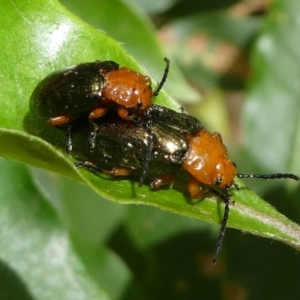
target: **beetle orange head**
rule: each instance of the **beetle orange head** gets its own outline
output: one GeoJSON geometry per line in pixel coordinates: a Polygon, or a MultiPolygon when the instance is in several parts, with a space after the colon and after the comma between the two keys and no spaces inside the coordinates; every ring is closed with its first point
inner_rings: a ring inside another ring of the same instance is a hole
{"type": "Polygon", "coordinates": [[[234,178],[236,174],[236,168],[234,163],[230,161],[227,154],[227,150],[222,141],[221,136],[217,133],[211,133],[204,129],[202,129],[195,135],[190,135],[189,138],[190,142],[189,145],[189,149],[186,154],[183,164],[185,170],[202,184],[209,186],[218,186],[221,190],[234,184],[234,178]]]}
{"type": "Polygon", "coordinates": [[[117,104],[126,108],[132,108],[138,110],[145,110],[151,106],[152,102],[153,93],[151,87],[151,80],[148,76],[144,76],[141,74],[130,69],[124,67],[117,70],[112,71],[104,74],[104,85],[102,95],[105,100],[113,101],[117,104]]]}

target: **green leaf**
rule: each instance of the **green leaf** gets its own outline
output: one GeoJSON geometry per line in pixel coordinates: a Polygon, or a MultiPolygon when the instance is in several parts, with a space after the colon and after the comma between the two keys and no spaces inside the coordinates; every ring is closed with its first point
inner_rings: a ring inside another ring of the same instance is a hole
{"type": "Polygon", "coordinates": [[[45,200],[39,194],[26,167],[20,164],[8,161],[0,158],[0,176],[1,184],[0,201],[1,205],[0,216],[0,232],[1,242],[0,257],[2,261],[1,265],[1,277],[6,279],[6,281],[1,280],[1,295],[6,295],[5,299],[108,299],[105,293],[93,282],[69,241],[68,233],[63,228],[54,211],[45,200]]]}
{"type": "Polygon", "coordinates": [[[124,1],[117,0],[111,1],[102,1],[88,0],[84,1],[78,0],[60,0],[68,9],[96,28],[102,31],[123,45],[121,46],[146,68],[149,75],[158,81],[162,77],[162,73],[164,64],[162,58],[166,56],[171,59],[171,68],[166,82],[164,88],[169,94],[177,99],[182,99],[182,103],[192,103],[199,99],[199,95],[186,81],[170,53],[166,55],[162,45],[159,41],[154,26],[147,15],[133,5],[128,4],[124,1]]]}
{"type": "MultiPolygon", "coordinates": [[[[218,204],[215,196],[211,195],[201,202],[191,205],[182,188],[170,189],[166,188],[155,192],[145,185],[139,188],[137,183],[130,180],[116,180],[103,175],[96,176],[85,170],[78,170],[72,165],[73,161],[56,148],[40,138],[36,137],[46,133],[47,140],[52,140],[54,145],[60,145],[63,141],[63,135],[59,130],[32,119],[28,111],[28,103],[30,95],[36,84],[46,75],[52,71],[62,67],[84,61],[92,61],[100,58],[114,60],[123,65],[139,71],[144,71],[122,48],[119,43],[84,23],[61,6],[56,1],[36,0],[29,3],[18,1],[5,2],[0,9],[0,17],[3,23],[0,39],[2,45],[1,58],[1,88],[3,96],[1,100],[0,133],[0,154],[8,158],[17,160],[40,167],[45,168],[84,182],[105,198],[122,203],[146,204],[183,215],[219,224],[223,214],[223,204],[218,204]]],[[[232,212],[229,219],[229,226],[263,236],[277,239],[291,245],[295,248],[299,249],[299,226],[288,220],[266,203],[241,185],[242,189],[238,192],[233,192],[233,197],[237,204],[231,207],[232,212]]],[[[157,103],[179,110],[179,106],[169,96],[162,92],[157,99],[157,103]]]]}
{"type": "Polygon", "coordinates": [[[282,1],[276,0],[274,3],[252,58],[254,73],[250,86],[249,95],[244,112],[245,142],[245,146],[256,165],[273,172],[280,170],[291,172],[299,173],[300,167],[300,129],[299,124],[300,100],[300,87],[299,82],[300,70],[299,66],[300,60],[299,46],[300,42],[297,36],[300,28],[297,11],[300,7],[299,1],[282,1]]]}
{"type": "Polygon", "coordinates": [[[246,55],[247,49],[256,35],[261,24],[260,18],[247,16],[241,17],[236,17],[232,13],[221,11],[209,12],[205,12],[195,12],[191,15],[176,19],[165,26],[164,30],[175,37],[169,41],[169,45],[178,61],[190,80],[197,86],[204,88],[220,87],[227,90],[241,90],[244,85],[247,78],[248,70],[246,55]]]}
{"type": "Polygon", "coordinates": [[[125,222],[126,229],[131,238],[139,248],[146,249],[153,247],[163,242],[186,232],[195,232],[200,230],[204,231],[211,227],[208,223],[199,221],[192,218],[186,218],[182,216],[166,212],[166,211],[159,210],[149,206],[136,206],[130,205],[127,210],[127,216],[125,222]]]}
{"type": "Polygon", "coordinates": [[[94,191],[85,185],[79,184],[74,181],[52,173],[38,170],[34,170],[35,180],[40,190],[49,197],[56,208],[66,228],[69,231],[72,242],[84,263],[89,273],[99,285],[103,288],[112,299],[119,299],[126,289],[128,284],[132,278],[131,274],[127,267],[120,257],[106,246],[108,240],[122,221],[124,213],[125,207],[99,197],[94,191]]]}

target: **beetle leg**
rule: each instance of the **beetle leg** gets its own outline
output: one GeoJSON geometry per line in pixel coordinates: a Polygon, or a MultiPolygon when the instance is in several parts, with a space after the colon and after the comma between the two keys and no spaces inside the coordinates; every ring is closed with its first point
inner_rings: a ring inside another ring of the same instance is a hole
{"type": "Polygon", "coordinates": [[[158,189],[162,186],[168,183],[173,180],[176,175],[174,174],[168,174],[160,177],[158,177],[150,184],[153,190],[158,189]]]}
{"type": "Polygon", "coordinates": [[[79,117],[75,115],[61,115],[56,117],[50,118],[47,120],[48,124],[52,126],[61,126],[69,123],[77,119],[79,117]]]}
{"type": "Polygon", "coordinates": [[[93,111],[92,110],[89,114],[89,119],[90,121],[97,118],[100,118],[106,114],[108,109],[106,108],[100,107],[95,108],[93,111]]]}
{"type": "Polygon", "coordinates": [[[190,179],[188,185],[188,190],[192,198],[197,199],[199,199],[203,197],[209,190],[206,186],[200,183],[197,179],[192,176],[190,176],[190,179]]]}
{"type": "Polygon", "coordinates": [[[122,106],[119,106],[117,110],[118,113],[121,118],[125,120],[132,120],[132,118],[129,114],[126,108],[122,106]]]}
{"type": "MultiPolygon", "coordinates": [[[[79,117],[75,115],[63,115],[61,116],[50,118],[47,120],[48,124],[54,126],[62,126],[71,122],[77,119],[79,117]]],[[[72,127],[70,126],[67,127],[67,132],[65,136],[65,150],[68,155],[69,155],[72,150],[73,147],[72,142],[72,127]]]]}
{"type": "Polygon", "coordinates": [[[95,147],[97,132],[99,128],[97,124],[90,120],[90,125],[92,129],[91,130],[88,140],[88,146],[90,151],[92,152],[95,147]]]}
{"type": "Polygon", "coordinates": [[[113,168],[113,169],[109,171],[105,170],[103,170],[103,173],[108,174],[114,176],[127,176],[131,174],[134,170],[132,169],[127,168],[123,167],[125,168],[113,168]]]}
{"type": "Polygon", "coordinates": [[[96,134],[97,136],[98,127],[93,121],[94,119],[99,118],[100,118],[106,114],[108,109],[107,108],[99,107],[90,112],[89,117],[89,121],[91,125],[92,130],[88,139],[88,143],[90,151],[92,151],[92,148],[93,150],[95,146],[96,134]]]}
{"type": "Polygon", "coordinates": [[[67,127],[67,132],[65,136],[65,150],[68,156],[71,152],[73,147],[72,140],[72,127],[70,126],[67,127]]]}
{"type": "Polygon", "coordinates": [[[74,163],[74,166],[78,168],[82,168],[86,169],[90,171],[97,172],[102,172],[103,170],[94,164],[88,161],[78,161],[74,163]]]}
{"type": "Polygon", "coordinates": [[[134,171],[133,169],[125,168],[114,168],[111,170],[105,170],[88,161],[79,161],[74,163],[74,165],[78,168],[82,168],[95,172],[99,172],[107,174],[114,176],[126,176],[133,172],[134,171]]]}

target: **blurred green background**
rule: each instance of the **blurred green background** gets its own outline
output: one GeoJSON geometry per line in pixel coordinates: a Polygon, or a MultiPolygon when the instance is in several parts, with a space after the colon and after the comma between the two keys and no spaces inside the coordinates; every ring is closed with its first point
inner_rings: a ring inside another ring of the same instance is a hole
{"type": "MultiPolygon", "coordinates": [[[[74,64],[73,57],[94,56],[83,45],[95,43],[94,47],[99,47],[96,35],[83,36],[77,28],[70,33],[67,24],[61,35],[59,44],[52,43],[52,37],[56,39],[55,22],[49,27],[42,22],[53,15],[59,23],[77,22],[82,27],[79,18],[115,40],[157,81],[161,78],[165,55],[171,59],[171,72],[164,90],[211,130],[220,132],[229,150],[231,159],[237,163],[239,173],[293,172],[300,175],[300,142],[299,125],[300,87],[299,18],[300,2],[295,0],[251,0],[245,1],[223,0],[167,0],[157,1],[137,0],[115,1],[101,0],[60,0],[70,13],[56,1],[36,0],[29,2],[13,0],[0,7],[1,26],[0,38],[3,49],[0,55],[0,74],[3,99],[9,99],[2,106],[0,118],[1,136],[0,155],[33,164],[36,148],[27,149],[31,159],[24,159],[22,136],[14,137],[14,131],[23,130],[23,123],[19,116],[28,110],[28,98],[22,100],[22,95],[29,94],[36,81],[36,69],[47,74],[47,69],[56,69],[59,64],[74,64]],[[66,58],[61,58],[59,53],[71,33],[75,36],[72,47],[64,48],[66,58]],[[20,23],[28,24],[30,30],[20,33],[20,23]],[[39,44],[39,52],[34,49],[31,40],[39,44]],[[41,39],[41,33],[49,35],[49,40],[41,39]],[[48,57],[48,61],[42,61],[41,56],[48,57]],[[12,144],[10,136],[18,141],[12,144]],[[82,42],[77,46],[76,37],[82,42]],[[26,46],[26,52],[19,44],[26,46]]],[[[87,186],[58,175],[30,167],[14,161],[0,158],[0,238],[0,299],[231,299],[299,299],[298,287],[300,260],[296,250],[274,241],[257,237],[232,229],[227,230],[221,257],[215,267],[211,265],[219,230],[218,226],[141,205],[122,205],[103,199],[87,186]]],[[[248,184],[292,221],[300,222],[299,189],[297,185],[256,180],[248,184]]],[[[108,38],[101,50],[105,59],[112,58],[123,64],[134,63],[114,48],[108,38]],[[111,49],[106,53],[106,46],[111,49]]],[[[51,163],[45,162],[45,168],[51,169],[51,163]]]]}

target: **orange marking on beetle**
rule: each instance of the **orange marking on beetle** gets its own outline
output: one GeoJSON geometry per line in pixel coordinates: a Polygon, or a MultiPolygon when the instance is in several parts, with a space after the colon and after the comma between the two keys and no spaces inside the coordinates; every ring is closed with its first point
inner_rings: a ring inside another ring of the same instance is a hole
{"type": "Polygon", "coordinates": [[[48,124],[52,126],[60,126],[68,124],[73,121],[77,119],[79,117],[76,115],[61,115],[63,116],[52,117],[54,118],[49,118],[47,121],[48,124]]]}
{"type": "Polygon", "coordinates": [[[201,199],[208,191],[209,193],[209,188],[202,184],[195,178],[192,176],[190,176],[190,179],[188,183],[188,190],[190,194],[191,198],[196,199],[201,199]]]}
{"type": "Polygon", "coordinates": [[[185,156],[182,167],[199,182],[202,184],[210,186],[216,186],[223,190],[227,187],[234,185],[234,178],[236,174],[236,168],[234,163],[229,160],[227,150],[222,141],[220,134],[216,133],[211,133],[203,128],[195,136],[190,135],[188,136],[190,144],[189,145],[189,149],[185,156]]]}
{"type": "Polygon", "coordinates": [[[129,114],[126,108],[121,106],[117,109],[118,114],[122,119],[127,120],[131,120],[132,118],[129,114]]]}
{"type": "Polygon", "coordinates": [[[123,168],[119,167],[121,168],[114,168],[110,170],[103,170],[102,172],[109,175],[116,176],[127,176],[131,174],[134,170],[127,168],[123,168]]]}
{"type": "Polygon", "coordinates": [[[91,120],[95,119],[100,118],[106,114],[108,110],[107,108],[102,107],[98,107],[94,109],[94,110],[90,112],[89,116],[89,120],[91,120]]]}
{"type": "Polygon", "coordinates": [[[155,178],[155,180],[151,182],[151,186],[153,190],[158,189],[162,186],[168,183],[172,180],[173,180],[176,175],[174,174],[169,174],[155,178]]]}
{"type": "Polygon", "coordinates": [[[104,74],[104,85],[102,90],[102,94],[103,98],[107,99],[127,108],[134,108],[140,110],[144,110],[151,106],[153,94],[151,86],[151,79],[147,76],[141,74],[130,69],[124,67],[117,70],[112,71],[104,74]]]}

